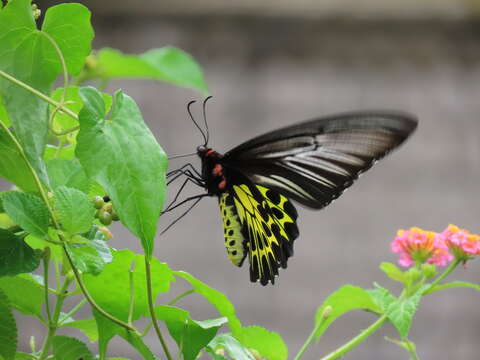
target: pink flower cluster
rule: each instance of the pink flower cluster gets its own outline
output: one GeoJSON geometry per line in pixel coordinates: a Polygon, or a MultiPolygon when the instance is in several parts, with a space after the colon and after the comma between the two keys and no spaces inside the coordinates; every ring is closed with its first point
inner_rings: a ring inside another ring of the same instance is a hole
{"type": "Polygon", "coordinates": [[[428,263],[440,266],[444,266],[454,259],[465,262],[476,255],[480,255],[480,236],[472,234],[468,230],[461,229],[454,225],[449,225],[443,232],[439,233],[424,230],[417,227],[413,227],[408,230],[399,230],[391,245],[392,252],[400,254],[399,264],[406,267],[416,264],[428,263]]]}

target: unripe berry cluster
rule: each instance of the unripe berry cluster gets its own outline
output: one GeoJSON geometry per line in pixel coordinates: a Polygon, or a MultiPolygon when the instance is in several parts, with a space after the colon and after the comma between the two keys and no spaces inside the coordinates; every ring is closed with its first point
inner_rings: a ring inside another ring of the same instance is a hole
{"type": "Polygon", "coordinates": [[[120,219],[114,210],[113,206],[108,196],[100,197],[102,196],[96,196],[93,200],[94,205],[97,210],[96,216],[102,224],[108,226],[114,221],[118,221],[120,219]]]}

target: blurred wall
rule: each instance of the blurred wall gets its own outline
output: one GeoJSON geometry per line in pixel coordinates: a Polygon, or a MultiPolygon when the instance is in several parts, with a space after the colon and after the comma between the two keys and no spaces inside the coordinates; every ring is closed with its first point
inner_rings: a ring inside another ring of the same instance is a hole
{"type": "MultiPolygon", "coordinates": [[[[93,2],[97,49],[108,45],[133,54],[164,45],[174,45],[192,54],[203,67],[213,98],[208,107],[208,118],[211,131],[211,145],[222,152],[258,134],[305,119],[340,111],[373,108],[401,109],[417,115],[420,120],[418,131],[404,146],[372,169],[336,202],[320,212],[299,209],[300,236],[295,245],[295,255],[275,286],[264,287],[248,282],[248,268],[237,269],[228,262],[223,244],[222,227],[216,199],[207,199],[157,242],[156,256],[173,268],[186,270],[228,295],[245,325],[257,324],[281,333],[294,356],[310,331],[315,311],[328,294],[346,283],[367,287],[375,281],[388,287],[393,285],[378,270],[379,262],[398,260],[388,249],[397,228],[416,226],[439,231],[451,222],[478,233],[480,154],[480,48],[478,24],[474,20],[474,2],[432,2],[431,13],[423,2],[407,2],[412,10],[397,18],[389,16],[398,6],[387,12],[382,4],[378,13],[370,0],[371,15],[348,11],[339,19],[336,13],[318,11],[317,16],[300,16],[309,7],[284,10],[285,0],[276,8],[276,1],[235,15],[235,9],[254,1],[234,2],[226,9],[225,2],[212,1],[198,2],[143,2],[93,2]],[[282,16],[269,16],[270,12],[278,13],[281,7],[282,16]]],[[[478,359],[480,322],[478,311],[478,295],[468,290],[456,290],[425,298],[409,336],[417,343],[419,356],[424,359],[478,359]]],[[[146,81],[115,81],[108,86],[111,91],[120,87],[136,99],[157,138],[169,154],[192,152],[202,139],[186,115],[186,102],[202,98],[192,91],[146,81]]],[[[354,313],[339,320],[304,358],[317,359],[356,334],[375,319],[368,314],[354,313]]],[[[406,359],[407,353],[382,339],[385,335],[396,337],[393,329],[387,326],[345,358],[358,359],[406,359]]],[[[201,298],[191,297],[181,303],[199,320],[216,315],[201,298]]],[[[480,262],[474,262],[454,273],[454,278],[479,282],[480,262]]],[[[115,247],[140,249],[134,238],[119,227],[115,230],[115,247]]],[[[120,342],[110,355],[135,357],[128,346],[120,342]]],[[[202,189],[190,188],[184,195],[199,193],[202,189]]],[[[170,165],[174,168],[185,162],[178,160],[170,165]]],[[[167,225],[169,219],[162,219],[161,228],[167,225]]],[[[168,191],[173,195],[177,188],[173,185],[168,191]]]]}

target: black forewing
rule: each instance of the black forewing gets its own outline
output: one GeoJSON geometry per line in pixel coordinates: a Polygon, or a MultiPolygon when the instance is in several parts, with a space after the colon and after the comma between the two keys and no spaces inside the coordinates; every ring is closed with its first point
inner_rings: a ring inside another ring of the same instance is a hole
{"type": "Polygon", "coordinates": [[[327,205],[341,194],[363,172],[370,168],[373,164],[402,143],[417,127],[417,119],[409,114],[385,111],[367,111],[334,115],[304,122],[264,134],[242,144],[225,154],[222,162],[224,166],[241,173],[254,183],[263,185],[299,202],[308,207],[319,209],[327,205]]]}

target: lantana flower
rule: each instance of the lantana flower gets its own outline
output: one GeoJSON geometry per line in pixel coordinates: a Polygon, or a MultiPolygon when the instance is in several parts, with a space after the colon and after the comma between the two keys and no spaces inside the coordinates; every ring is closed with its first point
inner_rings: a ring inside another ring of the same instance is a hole
{"type": "Polygon", "coordinates": [[[480,235],[471,234],[468,230],[462,229],[455,225],[450,224],[440,235],[442,236],[444,242],[456,259],[465,262],[470,259],[471,259],[476,255],[480,255],[480,235]]]}
{"type": "Polygon", "coordinates": [[[403,266],[408,267],[414,264],[428,263],[440,266],[445,266],[454,258],[449,252],[443,237],[439,234],[431,231],[427,231],[417,227],[413,227],[408,230],[398,230],[397,235],[394,239],[391,245],[391,248],[394,253],[400,254],[399,264],[403,266]]]}

